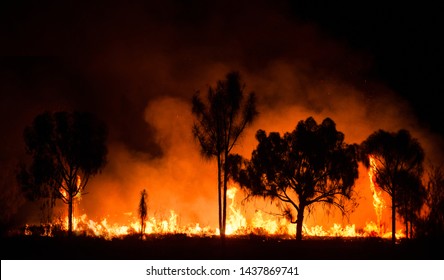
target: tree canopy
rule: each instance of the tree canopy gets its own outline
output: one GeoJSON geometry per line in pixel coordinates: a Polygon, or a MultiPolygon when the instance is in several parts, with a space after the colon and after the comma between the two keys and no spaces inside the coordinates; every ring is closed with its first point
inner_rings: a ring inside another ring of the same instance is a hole
{"type": "Polygon", "coordinates": [[[267,135],[265,131],[259,129],[255,135],[258,142],[256,149],[252,151],[251,160],[241,161],[241,157],[232,157],[233,178],[249,191],[251,195],[267,197],[273,199],[278,199],[286,204],[288,208],[284,210],[296,225],[296,240],[302,239],[302,231],[304,211],[316,203],[321,203],[339,208],[345,214],[352,210],[347,208],[347,201],[352,201],[354,183],[358,176],[358,161],[357,146],[344,143],[344,134],[336,130],[336,126],[333,120],[329,118],[324,119],[321,124],[317,124],[313,117],[309,117],[304,121],[300,121],[292,132],[287,132],[282,136],[277,132],[272,132],[267,135]],[[293,220],[292,210],[297,211],[297,219],[293,220]]]}
{"type": "Polygon", "coordinates": [[[107,149],[106,143],[107,135],[107,126],[93,114],[86,112],[45,112],[35,117],[32,124],[24,129],[24,139],[27,153],[32,157],[31,162],[27,164],[23,163],[18,176],[18,180],[29,199],[49,198],[53,201],[59,199],[68,205],[68,233],[72,234],[73,199],[86,188],[90,177],[99,173],[106,163],[107,149]]]}

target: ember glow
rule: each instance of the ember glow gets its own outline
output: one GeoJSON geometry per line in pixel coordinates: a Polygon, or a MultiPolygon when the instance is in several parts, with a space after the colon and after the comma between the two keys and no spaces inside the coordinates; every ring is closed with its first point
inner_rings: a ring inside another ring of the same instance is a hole
{"type": "Polygon", "coordinates": [[[369,158],[370,164],[369,173],[368,171],[370,182],[370,186],[373,196],[373,206],[374,206],[377,219],[377,223],[376,224],[377,228],[376,231],[378,235],[382,232],[382,225],[381,223],[383,210],[385,207],[385,202],[382,196],[381,191],[376,189],[376,183],[374,177],[374,173],[376,169],[376,164],[375,160],[371,155],[369,158]]]}
{"type": "MultiPolygon", "coordinates": [[[[228,190],[227,196],[230,202],[227,220],[227,236],[239,236],[253,234],[262,236],[286,238],[293,238],[296,232],[296,226],[281,216],[271,215],[259,210],[255,211],[253,217],[248,220],[242,213],[242,209],[236,199],[236,195],[239,190],[236,186],[231,186],[228,190]]],[[[110,240],[114,238],[121,238],[130,235],[140,234],[140,219],[132,213],[125,213],[128,217],[128,221],[126,224],[110,223],[105,217],[98,222],[88,218],[87,214],[81,214],[77,213],[73,219],[73,230],[76,234],[94,237],[99,237],[110,240]]],[[[184,225],[179,224],[179,216],[174,210],[170,210],[168,218],[160,218],[151,216],[147,219],[144,235],[151,235],[184,234],[188,236],[219,236],[219,229],[208,226],[202,227],[199,223],[184,225]]],[[[305,236],[316,237],[374,237],[391,238],[391,232],[383,232],[379,223],[368,222],[363,229],[357,229],[355,224],[351,224],[343,226],[335,222],[329,229],[322,226],[313,226],[311,227],[304,225],[303,230],[305,236]]],[[[41,235],[48,236],[53,236],[53,231],[55,228],[67,230],[68,226],[68,217],[64,219],[58,220],[47,226],[41,235]]],[[[75,197],[75,209],[80,205],[80,195],[75,197]]],[[[27,236],[33,234],[28,225],[27,225],[24,232],[27,236]]],[[[397,238],[401,238],[405,236],[401,229],[397,234],[397,238]]],[[[377,205],[374,210],[378,211],[377,205]]]]}

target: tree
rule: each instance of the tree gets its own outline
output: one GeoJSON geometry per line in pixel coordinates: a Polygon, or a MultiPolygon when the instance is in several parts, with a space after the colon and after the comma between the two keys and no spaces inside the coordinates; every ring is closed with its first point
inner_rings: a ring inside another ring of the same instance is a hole
{"type": "Polygon", "coordinates": [[[393,133],[382,130],[378,130],[372,134],[364,141],[360,145],[362,161],[368,169],[370,166],[370,157],[373,157],[375,163],[374,170],[375,181],[383,191],[387,193],[391,198],[392,210],[392,242],[395,243],[396,239],[396,208],[399,201],[397,197],[398,193],[401,193],[401,189],[407,186],[404,179],[408,177],[410,181],[420,181],[423,171],[424,152],[420,144],[417,139],[413,138],[407,130],[402,129],[397,132],[393,133]]]}
{"type": "Polygon", "coordinates": [[[14,165],[9,162],[4,162],[0,161],[0,170],[2,170],[2,175],[0,178],[0,220],[0,237],[7,233],[8,229],[14,226],[15,221],[14,217],[18,210],[22,205],[25,199],[22,194],[20,188],[15,179],[17,172],[15,169],[14,165]]]}
{"type": "Polygon", "coordinates": [[[417,224],[420,219],[421,210],[425,202],[426,196],[426,191],[420,177],[416,176],[412,176],[412,174],[407,172],[400,172],[395,180],[402,188],[399,189],[396,196],[397,213],[403,218],[405,226],[406,238],[413,238],[413,229],[417,224]]]}
{"type": "Polygon", "coordinates": [[[39,207],[40,213],[40,221],[42,224],[46,224],[50,223],[52,219],[53,209],[59,196],[58,190],[53,187],[57,184],[54,176],[55,170],[53,170],[52,162],[46,156],[40,155],[36,155],[34,160],[28,167],[22,162],[19,167],[19,171],[17,174],[17,179],[26,198],[31,201],[39,201],[40,203],[39,207]]]}
{"type": "Polygon", "coordinates": [[[145,188],[141,193],[141,199],[140,199],[138,211],[140,219],[141,219],[141,237],[143,237],[145,232],[146,222],[145,223],[147,216],[147,204],[146,202],[147,198],[147,194],[145,188]]]}
{"type": "Polygon", "coordinates": [[[353,202],[353,189],[354,183],[358,176],[358,161],[357,146],[344,143],[344,134],[336,130],[336,124],[329,118],[324,119],[319,126],[313,118],[309,117],[304,121],[300,121],[292,132],[288,132],[282,136],[277,132],[272,132],[267,135],[265,131],[259,129],[256,134],[258,145],[252,153],[251,160],[245,160],[241,162],[233,157],[233,162],[237,162],[238,169],[233,163],[233,178],[253,196],[262,196],[266,198],[277,199],[286,204],[284,212],[296,226],[296,239],[301,241],[305,210],[311,210],[315,204],[321,203],[327,206],[337,207],[345,216],[354,208],[347,208],[347,202],[353,202]],[[294,221],[293,208],[297,213],[294,221]]]}
{"type": "Polygon", "coordinates": [[[192,130],[194,136],[200,144],[201,152],[204,157],[209,159],[215,157],[217,161],[217,172],[219,219],[219,226],[221,238],[225,239],[227,196],[228,166],[227,160],[232,150],[245,128],[252,123],[257,114],[255,93],[251,92],[245,98],[244,93],[245,87],[238,72],[230,72],[226,75],[225,80],[219,80],[215,88],[209,87],[207,95],[207,104],[202,101],[198,92],[193,96],[192,103],[192,112],[195,117],[195,121],[192,130]]]}
{"type": "Polygon", "coordinates": [[[437,166],[431,165],[428,177],[426,198],[426,202],[427,210],[426,215],[421,221],[421,226],[417,227],[420,229],[420,234],[422,237],[426,237],[443,240],[442,239],[444,236],[444,171],[442,166],[437,166]]]}
{"type": "Polygon", "coordinates": [[[17,178],[28,198],[36,199],[43,198],[52,200],[59,199],[68,205],[68,234],[72,235],[73,202],[74,198],[85,190],[90,178],[100,172],[106,163],[107,149],[106,145],[107,131],[106,125],[91,113],[85,112],[45,112],[35,117],[31,126],[26,127],[24,131],[24,139],[27,153],[32,156],[32,161],[29,165],[23,164],[17,178]]]}

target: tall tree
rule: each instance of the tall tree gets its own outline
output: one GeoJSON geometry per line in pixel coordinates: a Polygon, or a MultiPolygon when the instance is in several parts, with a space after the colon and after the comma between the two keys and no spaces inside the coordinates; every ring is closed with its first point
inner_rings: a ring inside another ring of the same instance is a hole
{"type": "Polygon", "coordinates": [[[272,132],[267,135],[265,131],[259,129],[256,134],[256,138],[259,142],[256,148],[252,153],[251,160],[240,161],[233,156],[233,178],[249,191],[250,195],[280,200],[287,205],[283,212],[290,218],[292,223],[296,223],[296,239],[301,241],[304,216],[305,211],[320,203],[329,206],[337,207],[346,216],[353,208],[347,208],[348,204],[354,208],[353,186],[358,176],[358,161],[357,146],[344,143],[344,134],[336,130],[335,122],[329,118],[324,119],[319,126],[313,118],[309,117],[304,121],[300,121],[292,132],[287,132],[282,136],[277,132],[272,132]],[[294,221],[293,208],[297,213],[294,221]]]}
{"type": "Polygon", "coordinates": [[[420,180],[423,172],[424,151],[417,139],[413,138],[407,130],[402,129],[397,132],[388,132],[383,130],[379,130],[371,134],[366,140],[362,142],[360,146],[363,164],[368,168],[370,167],[370,157],[374,158],[375,166],[375,181],[383,191],[387,193],[391,198],[392,216],[392,242],[395,243],[396,239],[396,208],[399,201],[397,197],[398,193],[406,186],[401,178],[409,177],[409,180],[420,180]]]}
{"type": "Polygon", "coordinates": [[[96,175],[106,164],[107,149],[106,145],[107,133],[106,125],[90,112],[45,112],[35,117],[32,125],[25,128],[24,137],[27,153],[32,156],[30,165],[23,164],[17,178],[28,197],[39,198],[59,199],[68,205],[68,234],[72,235],[73,202],[74,198],[85,190],[91,176],[96,175]]]}
{"type": "Polygon", "coordinates": [[[147,213],[148,209],[147,208],[147,201],[146,203],[147,197],[147,193],[145,189],[141,192],[141,196],[139,204],[138,211],[141,222],[141,226],[140,233],[142,238],[144,236],[146,223],[147,213]]]}
{"type": "Polygon", "coordinates": [[[219,226],[221,238],[225,239],[227,197],[227,182],[229,177],[227,160],[232,150],[245,128],[252,123],[257,114],[255,93],[251,92],[245,96],[244,91],[245,87],[238,72],[228,72],[224,80],[219,80],[215,88],[210,86],[207,93],[207,102],[205,103],[200,97],[198,92],[193,96],[192,103],[192,112],[195,117],[195,121],[192,130],[193,134],[200,144],[201,152],[204,157],[209,158],[216,158],[217,162],[218,205],[219,207],[219,226]]]}

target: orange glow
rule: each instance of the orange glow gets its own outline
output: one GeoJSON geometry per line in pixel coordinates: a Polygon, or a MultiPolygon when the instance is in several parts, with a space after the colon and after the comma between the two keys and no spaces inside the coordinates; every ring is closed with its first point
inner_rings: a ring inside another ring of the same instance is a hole
{"type": "MultiPolygon", "coordinates": [[[[227,196],[230,201],[229,209],[227,219],[227,235],[232,236],[254,234],[270,236],[277,236],[285,238],[292,238],[295,236],[296,226],[280,216],[268,215],[260,210],[255,211],[251,219],[247,219],[242,213],[242,209],[236,202],[236,193],[240,190],[232,185],[228,190],[227,196]]],[[[73,228],[75,233],[96,237],[101,237],[109,240],[115,238],[120,238],[129,235],[139,233],[140,225],[139,219],[131,213],[125,213],[128,218],[128,222],[124,225],[116,223],[110,224],[106,217],[97,222],[88,218],[86,214],[78,215],[73,218],[73,228]]],[[[150,235],[175,234],[184,234],[188,236],[212,236],[219,235],[219,229],[208,226],[203,227],[198,223],[181,226],[178,221],[179,216],[174,210],[170,210],[169,217],[161,219],[151,216],[146,222],[145,234],[150,235]]],[[[328,229],[318,225],[310,227],[304,224],[303,231],[305,236],[320,237],[374,237],[391,238],[391,232],[384,232],[380,224],[372,221],[366,224],[365,228],[357,230],[355,224],[344,225],[344,227],[339,224],[335,223],[328,229]]],[[[51,225],[52,228],[57,225],[66,230],[68,226],[68,220],[66,217],[61,224],[56,222],[51,225]]],[[[25,234],[29,235],[32,234],[28,226],[25,229],[25,234]]],[[[52,236],[51,228],[49,231],[45,231],[44,235],[52,236]]],[[[398,238],[404,237],[401,229],[397,234],[398,238]]],[[[375,203],[375,211],[378,209],[376,205],[380,205],[375,203]]],[[[373,172],[369,171],[369,175],[373,172]]]]}
{"type": "Polygon", "coordinates": [[[369,156],[370,166],[368,173],[370,181],[370,186],[373,196],[373,204],[377,218],[377,226],[376,231],[379,235],[382,231],[381,226],[382,228],[381,220],[382,222],[382,213],[385,207],[385,202],[383,198],[382,197],[381,191],[377,191],[376,188],[376,184],[374,176],[377,167],[375,159],[371,156],[369,156]]]}
{"type": "Polygon", "coordinates": [[[76,180],[76,187],[79,188],[81,184],[81,178],[78,174],[76,180]]]}
{"type": "Polygon", "coordinates": [[[231,201],[229,208],[231,213],[228,217],[227,221],[226,232],[227,235],[232,235],[238,232],[240,232],[245,231],[246,227],[246,219],[241,213],[240,209],[236,207],[235,200],[235,196],[238,190],[237,188],[233,187],[232,187],[227,190],[227,196],[231,201]]]}

